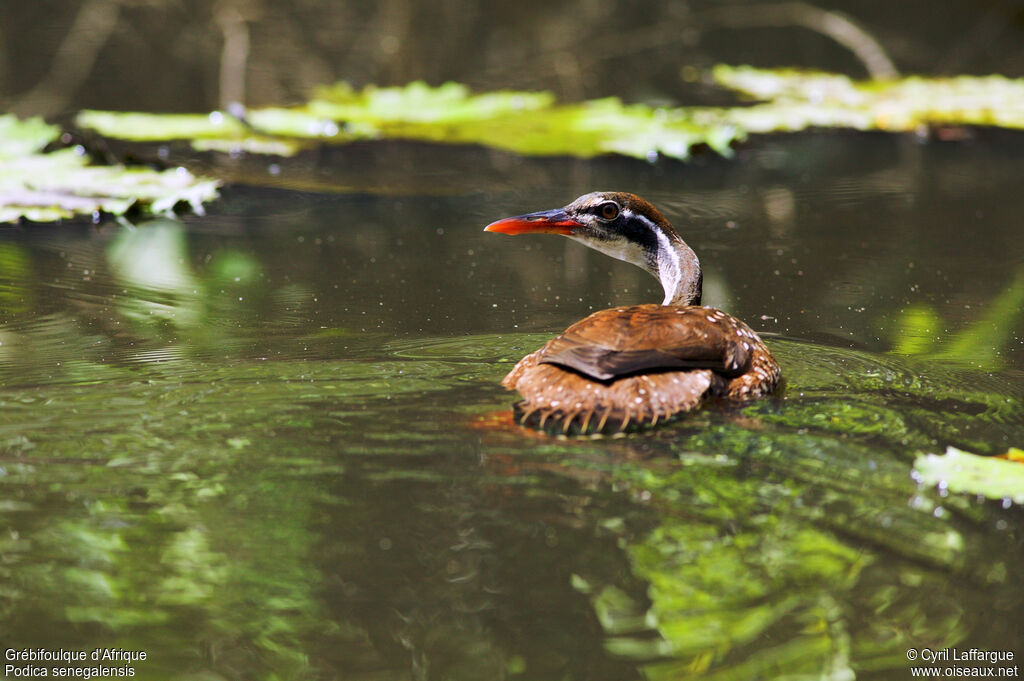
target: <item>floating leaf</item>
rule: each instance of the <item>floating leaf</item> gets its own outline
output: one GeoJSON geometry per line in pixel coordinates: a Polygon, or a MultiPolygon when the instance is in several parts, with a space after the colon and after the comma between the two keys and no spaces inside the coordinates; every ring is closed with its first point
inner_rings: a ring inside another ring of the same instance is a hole
{"type": "Polygon", "coordinates": [[[914,464],[915,479],[924,485],[935,486],[957,493],[977,494],[993,499],[1009,499],[1018,504],[1024,504],[1024,468],[1011,461],[995,457],[978,456],[949,446],[944,455],[930,454],[918,457],[914,464]]]}
{"type": "Polygon", "coordinates": [[[169,214],[180,203],[186,203],[197,213],[202,213],[202,204],[216,197],[219,181],[195,177],[183,167],[161,171],[138,167],[88,165],[88,158],[75,149],[64,149],[50,153],[41,153],[42,148],[59,135],[59,129],[46,125],[37,119],[19,121],[12,116],[0,116],[0,217],[0,222],[11,222],[23,218],[39,222],[52,221],[100,212],[122,215],[135,206],[140,206],[152,213],[169,214]]]}
{"type": "Polygon", "coordinates": [[[1024,450],[1010,447],[1006,454],[1000,455],[997,458],[1019,463],[1024,463],[1024,450]]]}
{"type": "MultiPolygon", "coordinates": [[[[985,125],[1024,129],[1024,81],[995,76],[858,82],[837,74],[718,66],[713,75],[721,85],[766,101],[752,106],[660,108],[610,98],[577,104],[556,104],[551,93],[505,91],[477,94],[454,82],[434,88],[418,81],[403,87],[367,87],[358,91],[344,83],[318,89],[311,101],[299,107],[252,109],[239,118],[225,113],[170,115],[84,111],[75,119],[78,125],[111,137],[136,141],[187,140],[195,150],[289,155],[318,144],[345,144],[356,140],[397,139],[453,144],[478,144],[526,155],[558,155],[586,157],[612,153],[652,160],[660,155],[685,160],[695,146],[706,145],[727,156],[733,143],[754,134],[802,130],[811,127],[839,127],[866,130],[907,131],[935,125],[985,125]]],[[[99,211],[121,214],[136,204],[146,206],[156,213],[168,213],[176,203],[187,202],[196,210],[216,195],[216,183],[194,178],[182,169],[161,173],[140,169],[94,168],[72,153],[34,154],[60,132],[38,120],[19,122],[7,116],[0,120],[0,159],[8,159],[0,173],[0,222],[18,219],[51,220],[99,211]]]]}
{"type": "Polygon", "coordinates": [[[78,125],[95,130],[103,135],[130,139],[138,141],[161,141],[177,139],[238,139],[247,135],[248,131],[243,123],[235,117],[216,111],[206,114],[160,114],[125,112],[110,112],[86,110],[79,113],[76,119],[78,125]]]}
{"type": "Polygon", "coordinates": [[[56,140],[60,133],[59,127],[46,124],[40,117],[22,120],[13,115],[0,115],[0,160],[12,159],[31,154],[42,149],[51,142],[56,140]]]}
{"type": "MultiPolygon", "coordinates": [[[[91,129],[105,136],[143,142],[154,142],[176,140],[188,140],[197,151],[216,151],[228,153],[243,152],[289,156],[310,145],[307,141],[259,134],[236,117],[219,111],[208,114],[165,114],[113,112],[87,110],[79,113],[75,122],[81,127],[91,129]]],[[[274,130],[276,135],[291,135],[283,125],[274,130]]],[[[260,113],[263,118],[269,119],[274,111],[284,111],[267,109],[260,113]]],[[[300,134],[294,137],[307,137],[316,135],[300,134]]]]}
{"type": "Polygon", "coordinates": [[[575,104],[557,104],[550,93],[503,91],[473,95],[465,86],[450,82],[435,88],[418,81],[403,87],[367,87],[358,91],[344,83],[318,89],[310,102],[300,107],[256,109],[245,112],[245,125],[222,114],[167,117],[85,111],[77,119],[78,124],[110,136],[132,140],[187,139],[199,150],[245,151],[288,155],[312,143],[344,144],[356,140],[387,138],[458,144],[481,144],[526,155],[563,155],[585,157],[611,153],[650,159],[660,155],[686,160],[694,147],[704,144],[727,156],[733,143],[754,134],[801,130],[811,127],[837,127],[870,130],[909,131],[924,125],[991,125],[1024,128],[1024,81],[999,77],[911,78],[895,81],[854,81],[842,75],[786,69],[774,70],[718,66],[713,75],[721,85],[765,101],[757,105],[725,108],[692,107],[668,108],[629,104],[610,98],[575,104]]]}
{"type": "Polygon", "coordinates": [[[503,91],[473,95],[466,86],[450,82],[434,88],[421,81],[402,87],[376,87],[371,85],[358,92],[345,82],[318,89],[308,108],[322,118],[376,124],[387,122],[451,123],[463,121],[478,121],[551,108],[554,103],[554,96],[546,92],[529,92],[503,91]]]}
{"type": "Polygon", "coordinates": [[[659,154],[684,160],[696,144],[707,144],[725,154],[740,131],[732,123],[715,120],[705,123],[695,120],[691,110],[655,108],[640,104],[626,105],[614,97],[578,104],[556,105],[552,93],[504,91],[472,95],[466,86],[450,82],[435,88],[418,81],[402,87],[352,89],[346,82],[318,89],[312,100],[302,107],[254,109],[245,113],[245,125],[224,126],[222,114],[170,116],[165,122],[160,115],[86,111],[77,116],[77,124],[107,136],[137,141],[188,139],[196,150],[244,151],[290,155],[312,142],[339,144],[360,140],[387,138],[455,144],[481,144],[526,155],[562,155],[588,157],[612,152],[646,159],[659,154]]]}
{"type": "Polygon", "coordinates": [[[923,125],[974,125],[1024,129],[1024,79],[1010,79],[1002,76],[937,78],[911,77],[898,80],[874,81],[854,81],[842,75],[787,69],[770,70],[719,65],[712,72],[717,83],[768,103],[744,109],[723,110],[727,118],[753,132],[769,132],[817,127],[848,127],[864,130],[911,131],[923,125]]]}

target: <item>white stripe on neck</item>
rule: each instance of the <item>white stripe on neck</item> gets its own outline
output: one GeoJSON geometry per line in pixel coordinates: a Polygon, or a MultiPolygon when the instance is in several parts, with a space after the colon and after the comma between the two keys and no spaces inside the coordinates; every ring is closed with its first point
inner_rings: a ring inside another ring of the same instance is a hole
{"type": "Polygon", "coordinates": [[[657,254],[657,266],[658,270],[656,274],[662,284],[665,294],[665,298],[662,305],[669,305],[677,295],[682,275],[680,260],[678,252],[662,229],[644,215],[633,213],[627,209],[622,212],[641,220],[654,234],[658,240],[659,248],[657,254]]]}

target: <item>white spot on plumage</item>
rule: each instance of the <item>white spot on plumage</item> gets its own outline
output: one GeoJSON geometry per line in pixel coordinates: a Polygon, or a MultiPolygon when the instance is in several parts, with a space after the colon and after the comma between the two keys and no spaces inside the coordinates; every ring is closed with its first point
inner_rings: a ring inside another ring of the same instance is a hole
{"type": "MultiPolygon", "coordinates": [[[[613,427],[618,420],[623,428],[632,419],[654,423],[696,406],[702,394],[723,378],[705,370],[671,372],[677,375],[635,375],[625,379],[626,383],[595,383],[575,374],[545,364],[543,380],[534,382],[531,375],[536,367],[527,364],[513,380],[526,389],[532,381],[534,396],[525,395],[527,415],[534,413],[559,420],[569,427],[581,412],[568,412],[569,405],[575,404],[577,410],[585,409],[582,429],[586,430],[591,417],[600,418],[599,431],[611,415],[613,427]],[[564,403],[567,409],[556,413],[552,410],[564,403]]],[[[702,337],[705,344],[713,337],[717,348],[721,339],[729,339],[753,355],[746,374],[728,383],[727,397],[738,399],[766,393],[778,379],[779,372],[760,339],[749,327],[726,313],[712,308],[678,307],[673,311],[686,317],[678,322],[678,329],[698,344],[702,337]],[[722,325],[711,333],[711,324],[722,325]]],[[[647,247],[639,246],[645,258],[642,264],[634,259],[639,253],[627,246],[618,246],[623,255],[613,252],[612,242],[625,239],[607,239],[608,248],[602,248],[587,240],[587,246],[640,266],[660,279],[666,290],[666,303],[689,305],[699,271],[696,259],[686,246],[643,215],[635,215],[629,210],[635,228],[641,224],[651,227],[651,237],[646,237],[647,247]],[[670,296],[669,287],[686,289],[670,296]]],[[[614,312],[627,316],[621,322],[634,326],[657,320],[642,309],[618,306],[614,312]]],[[[638,341],[649,339],[645,330],[638,337],[638,341]]]]}

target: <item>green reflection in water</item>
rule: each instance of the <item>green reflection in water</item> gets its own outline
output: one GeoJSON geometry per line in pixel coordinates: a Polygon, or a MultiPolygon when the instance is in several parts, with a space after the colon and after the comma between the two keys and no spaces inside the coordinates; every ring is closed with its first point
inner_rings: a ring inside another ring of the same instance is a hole
{"type": "MultiPolygon", "coordinates": [[[[984,422],[1017,438],[1024,437],[1022,396],[994,392],[985,373],[949,370],[945,363],[907,365],[857,352],[804,347],[777,340],[772,345],[787,372],[788,384],[783,401],[757,403],[734,415],[714,412],[620,448],[625,452],[648,445],[650,452],[672,452],[682,467],[621,459],[599,467],[615,486],[657,509],[658,521],[654,530],[622,540],[634,573],[649,585],[642,598],[628,596],[616,585],[577,575],[576,587],[590,596],[616,654],[652,661],[643,666],[648,678],[743,678],[799,675],[847,680],[862,671],[904,668],[906,649],[925,639],[939,648],[962,641],[976,625],[963,596],[947,597],[950,578],[964,581],[963,590],[976,595],[978,586],[1012,594],[1002,557],[989,565],[975,560],[1003,543],[985,530],[987,512],[968,495],[937,499],[918,494],[908,472],[908,453],[946,437],[963,437],[984,422]],[[941,520],[952,515],[975,520],[971,528],[941,520]],[[652,640],[651,626],[661,634],[652,640]]],[[[566,445],[561,462],[568,468],[586,465],[577,447],[566,445]]]]}
{"type": "Polygon", "coordinates": [[[980,368],[995,369],[1005,366],[1005,354],[1015,339],[1015,330],[1024,317],[1024,269],[1020,269],[1002,291],[986,305],[983,314],[964,328],[952,333],[949,338],[942,338],[941,331],[947,326],[932,306],[925,304],[915,304],[906,309],[897,319],[896,324],[893,353],[912,355],[928,355],[957,362],[968,362],[980,368]]]}
{"type": "MultiPolygon", "coordinates": [[[[589,678],[585,662],[624,674],[631,659],[650,679],[815,673],[838,679],[865,668],[897,669],[902,648],[925,639],[945,644],[961,640],[974,626],[955,600],[978,596],[976,584],[1003,589],[968,558],[1000,539],[977,525],[993,517],[991,508],[917,494],[899,441],[926,441],[955,412],[934,406],[949,387],[940,380],[900,386],[904,394],[936,393],[902,430],[892,428],[901,399],[871,396],[877,377],[838,389],[866,372],[900,371],[894,360],[779,341],[772,344],[791,373],[785,399],[733,413],[710,409],[675,427],[635,438],[575,441],[532,439],[517,430],[480,433],[459,415],[509,401],[494,385],[512,348],[535,339],[530,336],[396,344],[370,359],[212,363],[181,376],[177,362],[103,372],[104,384],[6,389],[1,410],[5,436],[21,435],[4,450],[4,496],[21,504],[5,509],[5,639],[21,646],[55,640],[148,649],[154,654],[146,672],[170,678],[182,671],[215,673],[224,678],[400,678],[411,666],[428,678],[473,678],[519,668],[529,678],[589,678]],[[813,416],[852,399],[870,401],[884,415],[873,430],[842,408],[825,427],[813,416]],[[831,367],[804,383],[799,361],[831,367]],[[44,426],[56,418],[78,435],[72,440],[44,426]],[[580,661],[561,658],[572,645],[587,650],[580,661]],[[564,629],[556,639],[544,626],[564,629]]],[[[982,399],[963,383],[957,388],[964,401],[982,399]]]]}
{"type": "Polygon", "coordinates": [[[27,250],[15,244],[0,243],[0,310],[8,320],[33,309],[34,303],[31,293],[31,282],[33,278],[31,255],[27,250]]]}
{"type": "Polygon", "coordinates": [[[982,318],[957,334],[940,355],[946,357],[973,361],[986,368],[998,367],[1003,364],[1000,356],[1012,340],[1014,327],[1024,316],[1024,268],[1018,270],[1015,277],[1008,285],[988,306],[982,318]]]}
{"type": "Polygon", "coordinates": [[[200,284],[188,266],[186,233],[182,224],[171,220],[149,221],[137,229],[123,230],[110,244],[107,251],[111,270],[116,280],[133,291],[149,295],[130,295],[119,298],[119,311],[123,316],[136,322],[149,323],[165,322],[177,327],[195,327],[201,319],[201,301],[200,284]],[[151,294],[160,294],[158,300],[151,294]]]}
{"type": "MultiPolygon", "coordinates": [[[[113,284],[111,329],[132,329],[123,345],[92,350],[97,334],[67,311],[4,331],[17,339],[0,396],[0,636],[11,645],[119,646],[152,652],[139,674],[159,678],[450,678],[745,678],[802,674],[830,678],[905,672],[907,647],[958,643],[1010,647],[993,630],[1010,632],[1022,597],[1008,576],[1019,561],[1019,509],[917,487],[909,475],[914,455],[941,450],[947,442],[986,454],[1024,441],[1022,395],[1012,373],[987,372],[933,357],[881,355],[771,338],[788,382],[782,395],[733,411],[711,406],[667,428],[624,439],[558,440],[488,425],[481,412],[507,408],[514,398],[496,385],[504,371],[548,334],[395,339],[387,330],[369,334],[296,322],[273,355],[251,349],[311,293],[303,280],[265,283],[258,259],[238,249],[218,248],[206,262],[190,252],[180,223],[160,221],[116,235],[101,253],[113,284]]],[[[29,300],[37,283],[23,276],[29,300]]]]}

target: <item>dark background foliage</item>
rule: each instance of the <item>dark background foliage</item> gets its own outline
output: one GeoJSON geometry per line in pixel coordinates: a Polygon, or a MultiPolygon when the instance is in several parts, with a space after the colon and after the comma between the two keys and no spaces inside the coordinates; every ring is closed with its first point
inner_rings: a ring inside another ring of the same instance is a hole
{"type": "Polygon", "coordinates": [[[342,79],[356,84],[401,84],[420,78],[435,85],[451,79],[479,88],[549,89],[568,100],[617,95],[628,101],[692,103],[707,95],[694,80],[703,68],[719,62],[770,67],[790,65],[833,70],[861,77],[867,72],[854,55],[821,30],[836,13],[851,19],[879,42],[902,73],[1024,75],[1024,5],[1014,0],[892,3],[886,0],[831,2],[821,10],[802,3],[739,2],[727,4],[698,0],[683,2],[589,0],[564,4],[533,0],[511,3],[474,0],[357,2],[241,0],[44,0],[0,3],[0,108],[47,115],[87,107],[153,111],[207,111],[233,99],[251,105],[286,104],[301,100],[312,86],[342,79]]]}

